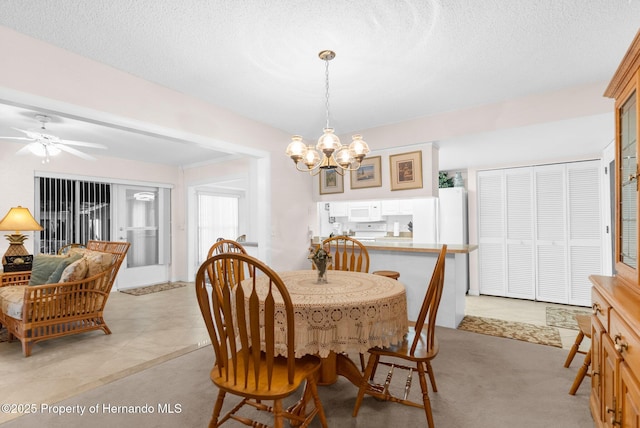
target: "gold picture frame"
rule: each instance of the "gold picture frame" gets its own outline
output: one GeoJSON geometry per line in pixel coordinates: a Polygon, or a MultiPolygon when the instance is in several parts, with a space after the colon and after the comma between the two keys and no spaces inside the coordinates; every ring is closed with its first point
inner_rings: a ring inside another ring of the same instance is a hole
{"type": "Polygon", "coordinates": [[[399,190],[416,189],[423,187],[422,176],[422,151],[414,151],[405,153],[390,155],[390,167],[391,191],[399,190]]]}
{"type": "Polygon", "coordinates": [[[338,173],[335,169],[321,169],[319,176],[319,188],[320,194],[325,194],[344,193],[344,177],[338,173]]]}
{"type": "Polygon", "coordinates": [[[357,189],[375,187],[382,187],[381,166],[381,156],[375,156],[373,157],[368,157],[362,160],[359,170],[351,171],[351,179],[350,183],[351,189],[357,189]]]}

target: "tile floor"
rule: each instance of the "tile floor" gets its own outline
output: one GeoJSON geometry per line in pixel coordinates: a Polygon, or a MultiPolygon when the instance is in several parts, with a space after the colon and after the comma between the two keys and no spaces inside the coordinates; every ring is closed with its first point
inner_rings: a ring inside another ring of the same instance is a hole
{"type": "MultiPolygon", "coordinates": [[[[110,382],[201,347],[209,345],[209,339],[198,309],[193,287],[187,286],[180,288],[142,296],[136,296],[115,292],[111,296],[105,312],[105,319],[114,334],[106,335],[98,331],[42,342],[34,345],[32,355],[24,359],[19,341],[0,343],[0,389],[4,403],[53,403],[82,392],[110,382]]],[[[468,296],[467,314],[545,325],[545,307],[551,304],[485,296],[468,296]]],[[[576,332],[572,330],[562,332],[564,347],[569,347],[575,338],[576,332]]],[[[0,424],[18,415],[0,413],[0,424]]]]}

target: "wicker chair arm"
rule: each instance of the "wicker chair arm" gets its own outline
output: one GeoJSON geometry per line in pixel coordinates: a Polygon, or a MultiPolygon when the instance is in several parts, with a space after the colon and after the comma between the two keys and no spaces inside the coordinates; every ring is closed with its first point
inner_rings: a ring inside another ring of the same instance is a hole
{"type": "Polygon", "coordinates": [[[13,285],[28,285],[31,275],[31,271],[20,271],[18,272],[5,272],[0,275],[1,283],[0,281],[0,286],[13,285]]]}
{"type": "Polygon", "coordinates": [[[101,312],[105,306],[110,290],[110,269],[93,276],[77,281],[52,284],[46,284],[26,287],[24,293],[23,322],[28,323],[36,320],[51,319],[59,319],[76,316],[93,312],[101,312]]]}

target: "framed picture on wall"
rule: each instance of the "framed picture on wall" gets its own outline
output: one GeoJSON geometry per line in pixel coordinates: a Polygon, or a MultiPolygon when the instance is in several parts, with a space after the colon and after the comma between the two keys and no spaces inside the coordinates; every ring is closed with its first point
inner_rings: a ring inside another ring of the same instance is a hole
{"type": "Polygon", "coordinates": [[[390,167],[391,191],[423,188],[422,177],[422,167],[421,162],[422,154],[421,150],[412,152],[390,155],[390,167]]]}
{"type": "Polygon", "coordinates": [[[355,171],[351,171],[351,180],[350,185],[351,189],[358,189],[363,188],[378,187],[382,186],[381,171],[381,156],[373,156],[375,157],[365,158],[362,162],[359,169],[355,171]]]}
{"type": "Polygon", "coordinates": [[[337,173],[335,169],[322,169],[319,174],[320,184],[319,188],[320,190],[320,194],[344,193],[344,180],[343,176],[337,173]]]}

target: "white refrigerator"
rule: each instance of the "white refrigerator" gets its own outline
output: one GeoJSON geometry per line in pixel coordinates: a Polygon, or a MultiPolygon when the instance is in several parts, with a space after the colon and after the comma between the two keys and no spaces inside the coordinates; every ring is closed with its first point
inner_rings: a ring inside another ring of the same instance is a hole
{"type": "Polygon", "coordinates": [[[463,245],[468,244],[467,198],[467,191],[462,187],[454,187],[450,188],[440,188],[438,202],[438,243],[450,245],[463,245]]]}
{"type": "Polygon", "coordinates": [[[433,198],[417,199],[413,201],[413,242],[431,244],[435,243],[453,245],[463,245],[468,243],[467,206],[467,193],[465,188],[439,188],[439,198],[433,198]]]}

